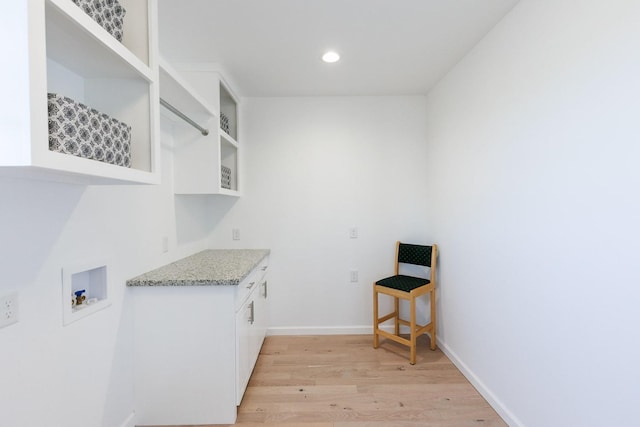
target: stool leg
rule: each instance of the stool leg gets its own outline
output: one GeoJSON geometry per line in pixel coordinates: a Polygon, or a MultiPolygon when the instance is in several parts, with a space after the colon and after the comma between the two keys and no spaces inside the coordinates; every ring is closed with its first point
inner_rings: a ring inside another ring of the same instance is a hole
{"type": "Polygon", "coordinates": [[[435,303],[436,305],[435,290],[435,286],[430,293],[430,318],[431,326],[430,347],[431,351],[436,349],[436,310],[435,303]]]}
{"type": "Polygon", "coordinates": [[[395,335],[399,336],[400,335],[399,324],[399,299],[398,297],[394,297],[394,305],[395,315],[394,322],[395,320],[395,325],[394,332],[395,330],[395,335]]]}
{"type": "Polygon", "coordinates": [[[410,364],[413,365],[416,363],[416,340],[417,336],[416,331],[416,301],[413,295],[410,299],[410,343],[410,364]]]}
{"type": "Polygon", "coordinates": [[[374,283],[373,290],[373,348],[378,348],[379,342],[378,327],[379,329],[378,314],[378,292],[377,292],[374,283]]]}

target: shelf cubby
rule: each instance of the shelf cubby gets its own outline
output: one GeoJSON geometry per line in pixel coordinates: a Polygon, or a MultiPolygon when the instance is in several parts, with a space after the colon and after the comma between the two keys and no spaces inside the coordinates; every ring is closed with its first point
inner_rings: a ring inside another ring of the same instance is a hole
{"type": "Polygon", "coordinates": [[[161,97],[197,123],[210,131],[205,137],[199,131],[170,112],[162,115],[174,123],[174,193],[179,194],[218,194],[238,197],[240,193],[238,127],[237,101],[218,73],[207,70],[178,71],[165,61],[161,60],[160,71],[160,93],[161,97]],[[220,128],[220,113],[224,113],[229,118],[229,134],[220,128]],[[223,187],[222,166],[230,170],[230,188],[223,187]]]}
{"type": "Polygon", "coordinates": [[[11,144],[3,148],[1,153],[0,174],[87,184],[150,184],[159,182],[159,143],[158,136],[159,116],[155,24],[155,2],[143,0],[119,0],[127,11],[124,22],[124,35],[122,43],[117,40],[70,0],[36,0],[27,2],[26,11],[13,8],[5,19],[17,19],[17,30],[22,31],[28,42],[28,55],[15,61],[13,72],[27,71],[28,85],[24,87],[26,107],[20,121],[30,128],[24,138],[13,138],[11,144]],[[131,168],[124,167],[49,150],[48,129],[47,93],[56,93],[95,109],[131,126],[131,168]]]}

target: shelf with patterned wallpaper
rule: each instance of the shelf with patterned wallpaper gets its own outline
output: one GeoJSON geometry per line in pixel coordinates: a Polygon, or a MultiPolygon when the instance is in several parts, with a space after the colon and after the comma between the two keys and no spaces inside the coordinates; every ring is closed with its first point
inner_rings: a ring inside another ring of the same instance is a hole
{"type": "MultiPolygon", "coordinates": [[[[12,114],[29,130],[13,129],[12,143],[0,148],[0,174],[86,184],[117,184],[122,183],[147,184],[159,182],[159,119],[156,34],[156,0],[121,0],[115,2],[119,16],[107,15],[110,19],[124,16],[121,26],[90,14],[89,2],[85,0],[34,0],[20,6],[12,5],[2,13],[4,24],[12,23],[17,37],[27,41],[27,54],[18,55],[9,73],[29,76],[25,85],[19,88],[22,109],[12,114]],[[113,134],[103,124],[109,120],[115,120],[125,128],[130,127],[118,147],[127,158],[126,164],[107,161],[107,156],[98,157],[99,150],[111,142],[112,136],[121,136],[120,132],[113,134]],[[49,114],[63,108],[50,102],[53,93],[65,102],[65,115],[53,117],[49,114]],[[103,118],[102,128],[89,128],[86,111],[103,118]]],[[[6,40],[2,42],[9,50],[13,49],[6,40]]]]}

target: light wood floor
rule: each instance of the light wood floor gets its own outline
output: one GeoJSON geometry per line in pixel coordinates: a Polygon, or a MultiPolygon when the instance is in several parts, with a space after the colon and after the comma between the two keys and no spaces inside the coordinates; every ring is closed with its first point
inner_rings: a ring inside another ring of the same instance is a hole
{"type": "Polygon", "coordinates": [[[408,348],[388,340],[382,340],[379,349],[373,349],[371,335],[333,336],[277,336],[267,337],[238,413],[237,425],[242,427],[257,426],[344,427],[423,426],[452,427],[483,426],[487,427],[506,426],[504,422],[440,350],[432,351],[428,349],[428,336],[420,337],[417,361],[413,367],[408,361],[408,348]]]}

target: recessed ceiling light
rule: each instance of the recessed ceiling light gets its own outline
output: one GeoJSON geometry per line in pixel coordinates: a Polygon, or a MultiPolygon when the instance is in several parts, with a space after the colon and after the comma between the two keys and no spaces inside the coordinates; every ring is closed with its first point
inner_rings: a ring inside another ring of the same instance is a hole
{"type": "Polygon", "coordinates": [[[333,63],[337,62],[340,58],[339,54],[333,51],[328,51],[322,56],[322,60],[327,63],[333,63]]]}

